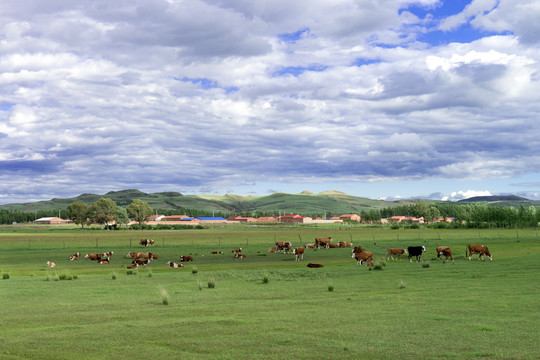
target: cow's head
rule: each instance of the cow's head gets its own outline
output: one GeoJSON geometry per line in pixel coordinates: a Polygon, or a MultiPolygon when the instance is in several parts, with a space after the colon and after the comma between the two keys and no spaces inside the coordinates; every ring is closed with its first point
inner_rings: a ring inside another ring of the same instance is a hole
{"type": "Polygon", "coordinates": [[[422,246],[422,252],[426,252],[426,250],[425,246],[422,246]]]}

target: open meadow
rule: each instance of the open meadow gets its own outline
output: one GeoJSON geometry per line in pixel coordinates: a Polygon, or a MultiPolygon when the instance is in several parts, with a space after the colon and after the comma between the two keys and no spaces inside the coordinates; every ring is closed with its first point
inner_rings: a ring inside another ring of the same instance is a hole
{"type": "Polygon", "coordinates": [[[109,231],[46,227],[0,227],[0,317],[3,321],[0,342],[0,359],[93,359],[100,358],[201,359],[540,359],[538,336],[540,332],[540,242],[537,229],[448,230],[420,229],[395,230],[361,227],[318,227],[305,225],[257,227],[242,226],[180,231],[109,231]],[[302,261],[295,261],[294,255],[267,253],[276,241],[291,241],[294,247],[313,242],[318,236],[332,236],[333,242],[350,241],[375,253],[375,268],[360,266],[351,257],[351,248],[325,249],[307,249],[302,261]],[[428,249],[419,263],[386,259],[386,248],[423,244],[428,249]],[[150,251],[160,256],[147,266],[128,271],[131,260],[124,256],[130,251],[150,251]],[[483,244],[489,247],[494,260],[479,261],[477,255],[470,261],[464,257],[466,244],[483,244]],[[85,259],[83,254],[114,251],[109,265],[103,265],[85,259]],[[435,249],[439,244],[452,247],[455,263],[437,260],[435,249]],[[191,255],[195,260],[178,269],[167,268],[166,261],[179,262],[180,255],[191,255]],[[146,250],[138,244],[140,238],[153,238],[156,244],[146,250]],[[240,247],[247,258],[235,259],[231,251],[240,247]],[[82,253],[79,261],[70,261],[69,256],[76,252],[82,253]],[[309,262],[323,264],[323,268],[306,268],[309,262]],[[46,261],[53,261],[57,267],[47,268],[46,261]],[[220,250],[224,254],[209,254],[220,250]]]}

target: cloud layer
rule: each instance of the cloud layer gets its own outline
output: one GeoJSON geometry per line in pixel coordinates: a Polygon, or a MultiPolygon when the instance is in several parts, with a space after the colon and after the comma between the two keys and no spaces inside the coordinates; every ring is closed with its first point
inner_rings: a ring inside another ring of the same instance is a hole
{"type": "Polygon", "coordinates": [[[242,187],[247,191],[258,182],[296,183],[339,182],[414,181],[438,179],[477,180],[519,177],[540,170],[540,87],[539,6],[533,1],[474,1],[456,14],[444,15],[439,0],[335,1],[156,0],[80,2],[26,0],[0,3],[0,193],[7,200],[50,198],[129,188],[151,191],[175,190],[190,193],[215,192],[242,187]],[[464,29],[475,36],[467,41],[432,41],[431,35],[442,34],[450,39],[461,36],[464,29]]]}

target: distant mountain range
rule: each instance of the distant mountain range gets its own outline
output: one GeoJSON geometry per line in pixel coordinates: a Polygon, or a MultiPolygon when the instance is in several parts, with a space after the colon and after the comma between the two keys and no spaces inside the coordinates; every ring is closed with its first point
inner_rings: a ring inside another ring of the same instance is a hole
{"type": "MultiPolygon", "coordinates": [[[[297,213],[322,214],[326,212],[333,213],[359,213],[363,210],[379,209],[403,205],[409,205],[421,202],[436,203],[432,200],[406,200],[390,201],[376,200],[349,195],[338,191],[327,191],[315,194],[306,190],[299,194],[275,193],[264,196],[244,196],[231,194],[219,195],[184,195],[178,192],[145,193],[135,189],[112,191],[103,195],[93,194],[82,194],[74,198],[56,199],[36,202],[0,205],[0,209],[27,211],[34,211],[56,209],[66,209],[72,202],[80,201],[89,205],[101,198],[110,198],[119,206],[126,207],[136,199],[147,202],[153,209],[194,209],[233,213],[262,211],[266,212],[297,213]]],[[[507,206],[540,206],[540,201],[532,201],[525,198],[514,196],[483,196],[463,200],[459,202],[477,202],[507,206]]]]}

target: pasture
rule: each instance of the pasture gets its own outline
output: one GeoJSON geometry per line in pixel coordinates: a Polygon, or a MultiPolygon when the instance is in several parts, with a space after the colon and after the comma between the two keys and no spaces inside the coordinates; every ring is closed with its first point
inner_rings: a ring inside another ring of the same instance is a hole
{"type": "Polygon", "coordinates": [[[118,358],[185,359],[534,359],[539,358],[540,306],[540,243],[537,230],[396,230],[365,228],[325,229],[306,226],[292,227],[253,228],[248,226],[202,230],[170,231],[100,231],[25,229],[14,231],[7,227],[0,229],[0,316],[3,321],[0,349],[0,359],[92,359],[106,357],[118,358]],[[318,236],[333,236],[333,242],[350,241],[373,252],[378,270],[358,266],[351,256],[351,248],[306,250],[303,261],[296,262],[293,255],[266,253],[275,241],[291,241],[294,247],[311,242],[318,236]],[[420,263],[386,260],[386,248],[425,245],[427,249],[420,263]],[[160,258],[129,273],[125,267],[132,262],[124,256],[130,251],[152,251],[160,258]],[[467,243],[488,245],[493,257],[492,261],[465,260],[465,247],[467,243]],[[114,251],[110,264],[102,265],[84,259],[84,253],[114,251]],[[439,245],[451,246],[455,263],[436,260],[435,248],[439,245]],[[180,255],[191,255],[196,260],[179,269],[166,268],[166,261],[179,262],[180,255]],[[138,239],[153,238],[156,244],[147,250],[138,245],[138,239]],[[247,259],[235,259],[230,251],[240,247],[247,259]],[[323,269],[306,268],[308,262],[324,264],[323,269]],[[69,261],[69,255],[81,252],[81,260],[69,261]],[[56,263],[56,268],[46,268],[49,260],[56,263]],[[212,255],[211,250],[225,253],[212,255]]]}

